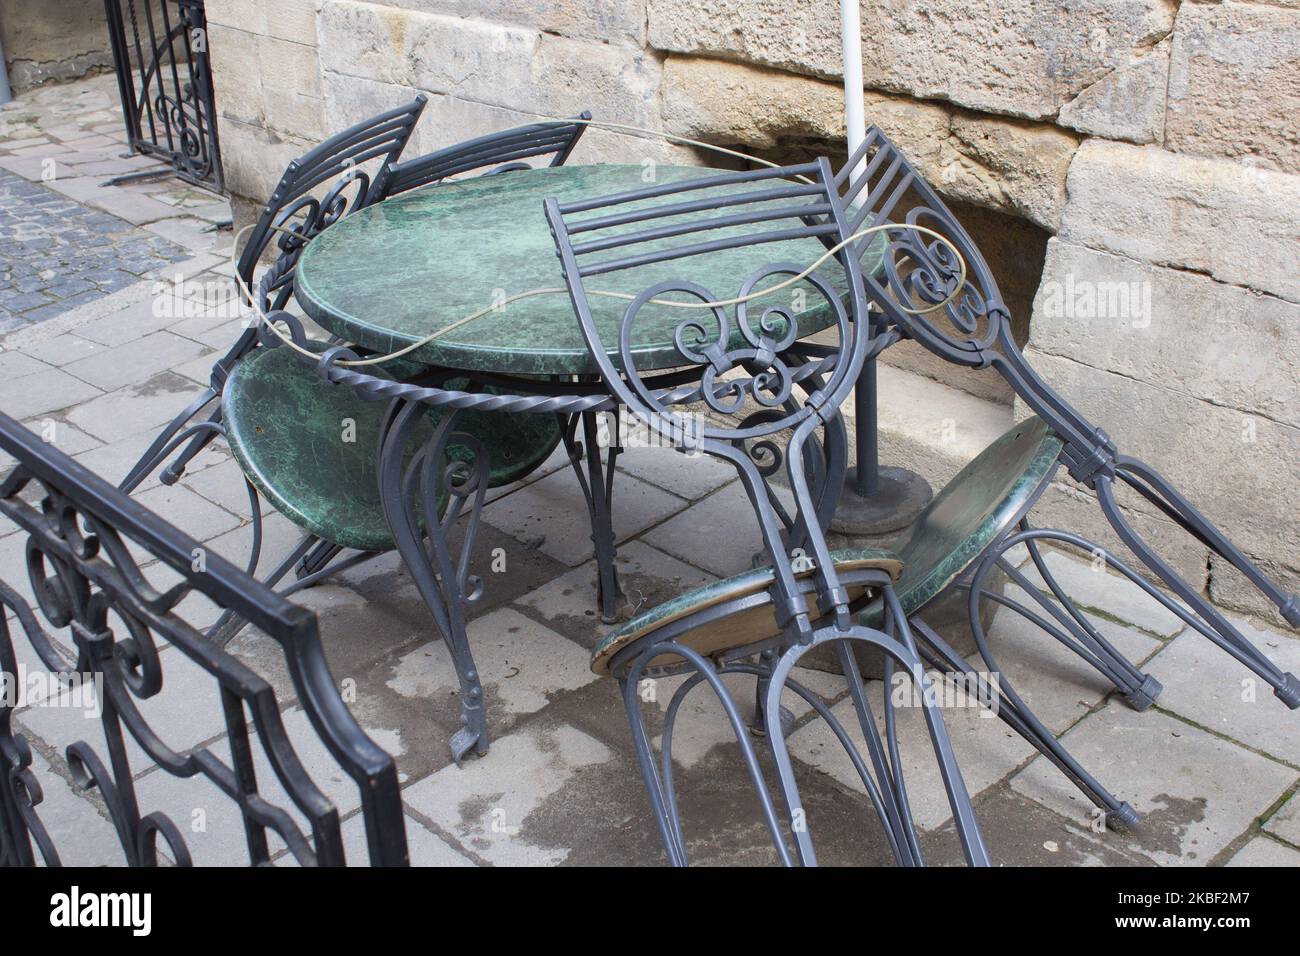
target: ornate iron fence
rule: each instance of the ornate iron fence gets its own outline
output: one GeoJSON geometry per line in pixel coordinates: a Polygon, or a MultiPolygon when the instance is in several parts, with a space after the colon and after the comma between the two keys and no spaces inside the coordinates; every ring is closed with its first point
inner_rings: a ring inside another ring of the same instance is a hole
{"type": "Polygon", "coordinates": [[[409,858],[393,757],[374,744],[350,715],[325,661],[314,614],[289,603],[145,509],[13,420],[0,413],[0,447],[18,462],[0,485],[0,514],[19,527],[32,596],[53,633],[48,633],[13,582],[0,584],[0,865],[60,864],[60,852],[92,830],[98,803],[129,865],[155,865],[161,849],[177,864],[189,865],[195,857],[173,816],[190,810],[190,795],[201,788],[204,817],[220,821],[211,788],[238,808],[249,863],[268,863],[282,845],[297,864],[340,865],[346,862],[340,809],[356,808],[357,846],[364,844],[372,865],[403,865],[409,858]],[[288,679],[285,688],[306,715],[307,731],[291,741],[274,686],[245,663],[208,640],[185,620],[204,604],[240,614],[278,645],[288,679]],[[92,693],[98,720],[62,728],[65,740],[32,731],[40,713],[74,688],[82,702],[92,693]],[[193,714],[207,696],[219,700],[220,730],[189,748],[176,745],[176,713],[193,714]],[[45,821],[42,782],[62,787],[51,775],[68,777],[89,799],[61,802],[45,821]],[[26,699],[34,670],[49,680],[45,694],[26,699]],[[169,791],[149,786],[168,775],[179,780],[169,791]]]}
{"type": "Polygon", "coordinates": [[[220,157],[203,0],[104,0],[122,107],[130,144],[136,151],[160,157],[173,166],[184,180],[206,184],[224,193],[225,185],[220,157]]]}

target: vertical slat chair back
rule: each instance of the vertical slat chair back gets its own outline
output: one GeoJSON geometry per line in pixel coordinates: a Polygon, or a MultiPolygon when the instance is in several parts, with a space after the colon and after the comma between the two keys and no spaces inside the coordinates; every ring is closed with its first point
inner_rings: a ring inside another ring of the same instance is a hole
{"type": "Polygon", "coordinates": [[[478,170],[487,170],[483,175],[532,168],[522,160],[550,155],[548,166],[555,167],[565,163],[591,120],[591,113],[585,110],[573,121],[551,121],[521,126],[479,137],[386,167],[377,177],[373,191],[381,199],[478,170]]]}
{"type": "Polygon", "coordinates": [[[261,285],[260,294],[275,297],[262,303],[266,309],[281,309],[292,293],[291,271],[305,245],[318,233],[350,212],[376,201],[374,185],[400,156],[428,99],[420,94],[410,102],[367,119],[330,138],[289,164],[247,239],[237,264],[237,273],[251,290],[254,272],[264,252],[274,240],[280,252],[261,285]],[[377,159],[380,166],[374,180],[362,165],[377,159]],[[339,180],[318,198],[311,193],[335,178],[339,180]]]}
{"type": "Polygon", "coordinates": [[[818,258],[819,245],[810,241],[807,262],[773,262],[755,270],[738,290],[711,290],[690,279],[692,263],[712,254],[782,241],[816,239],[833,247],[849,236],[847,216],[825,159],[801,165],[687,179],[615,195],[560,203],[552,196],[545,204],[565,280],[586,344],[611,392],[649,431],[686,452],[702,451],[734,465],[750,498],[775,570],[777,622],[784,628],[791,621],[802,635],[811,633],[806,602],[799,596],[766,477],[783,460],[795,501],[792,529],[811,551],[824,611],[836,610],[838,622],[848,625],[846,592],[838,584],[816,511],[809,479],[836,480],[814,466],[815,433],[834,422],[863,364],[869,335],[859,262],[846,246],[804,280],[833,318],[836,357],[826,379],[804,379],[804,399],[793,397],[798,373],[786,363],[798,333],[793,311],[762,300],[685,310],[673,337],[681,366],[701,369],[701,398],[713,416],[701,422],[662,402],[637,369],[633,335],[641,310],[672,300],[706,304],[745,296],[800,274],[818,258]],[[598,324],[590,301],[601,277],[680,259],[682,278],[662,280],[641,291],[627,306],[617,329],[598,324]]]}

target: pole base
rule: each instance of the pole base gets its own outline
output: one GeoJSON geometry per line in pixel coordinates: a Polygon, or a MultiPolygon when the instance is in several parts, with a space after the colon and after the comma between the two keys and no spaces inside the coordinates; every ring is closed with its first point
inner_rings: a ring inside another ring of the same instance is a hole
{"type": "Polygon", "coordinates": [[[870,497],[863,497],[856,491],[856,468],[848,469],[844,490],[831,523],[831,530],[843,534],[857,536],[885,535],[908,527],[933,497],[933,492],[927,481],[917,473],[899,467],[881,467],[879,471],[878,492],[870,497]]]}

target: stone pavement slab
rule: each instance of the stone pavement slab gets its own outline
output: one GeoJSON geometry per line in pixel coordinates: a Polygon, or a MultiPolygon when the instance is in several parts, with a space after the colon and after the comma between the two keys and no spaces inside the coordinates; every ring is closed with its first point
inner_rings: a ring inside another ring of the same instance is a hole
{"type": "Polygon", "coordinates": [[[614,756],[602,743],[565,724],[555,727],[532,727],[497,740],[493,746],[494,760],[469,761],[462,769],[451,765],[404,790],[404,801],[415,811],[433,822],[478,856],[494,865],[554,865],[567,859],[568,849],[531,836],[529,824],[533,814],[544,810],[548,802],[578,775],[614,756]]]}
{"type": "Polygon", "coordinates": [[[1265,837],[1257,837],[1244,846],[1226,865],[1230,867],[1300,867],[1300,851],[1265,837]]]}
{"type": "MultiPolygon", "coordinates": [[[[1300,734],[1295,715],[1275,697],[1270,686],[1201,635],[1189,628],[1151,661],[1150,670],[1165,687],[1157,705],[1210,730],[1220,733],[1292,765],[1300,766],[1300,734]]],[[[1300,640],[1255,627],[1242,620],[1234,619],[1233,624],[1284,671],[1300,673],[1300,640]]]]}
{"type": "MultiPolygon", "coordinates": [[[[969,792],[973,798],[1023,764],[1035,751],[1032,746],[1002,722],[977,706],[947,706],[939,708],[969,792]]],[[[949,820],[951,812],[931,743],[923,709],[917,705],[896,707],[899,745],[903,764],[903,775],[916,824],[923,830],[936,830],[949,820]]],[[[844,750],[824,722],[812,721],[791,736],[789,745],[792,755],[836,779],[842,785],[854,791],[861,791],[860,779],[844,750]]],[[[831,711],[850,736],[866,753],[852,700],[845,697],[831,711]]],[[[881,681],[869,682],[869,695],[877,725],[883,734],[883,709],[881,705],[881,681]]],[[[911,700],[911,692],[906,690],[903,700],[911,700]]]]}
{"type": "Polygon", "coordinates": [[[1265,822],[1264,829],[1271,834],[1295,846],[1300,848],[1300,798],[1292,796],[1276,813],[1265,822]]]}
{"type": "MultiPolygon", "coordinates": [[[[1299,772],[1157,711],[1137,713],[1114,701],[1103,710],[1084,719],[1061,738],[1067,749],[1120,799],[1129,801],[1144,818],[1127,834],[1107,833],[1107,844],[1127,847],[1165,865],[1206,865],[1296,783],[1299,772]]],[[[1069,818],[1085,824],[1094,818],[1092,805],[1053,767],[1041,756],[1010,781],[1013,789],[1069,818]]]]}
{"type": "MultiPolygon", "coordinates": [[[[519,540],[570,566],[578,565],[593,555],[594,549],[589,539],[590,527],[585,501],[573,475],[561,470],[487,505],[483,519],[519,540]]],[[[685,500],[668,493],[655,486],[626,475],[618,475],[614,487],[614,529],[616,541],[622,541],[664,520],[686,506],[685,500]]]]}

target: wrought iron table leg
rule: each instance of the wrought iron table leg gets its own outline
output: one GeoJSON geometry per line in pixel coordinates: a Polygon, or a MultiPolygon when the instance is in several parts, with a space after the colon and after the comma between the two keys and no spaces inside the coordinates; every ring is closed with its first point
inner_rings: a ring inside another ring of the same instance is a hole
{"type": "Polygon", "coordinates": [[[598,412],[585,412],[569,418],[563,430],[564,443],[588,507],[595,555],[598,568],[598,592],[602,621],[607,624],[615,623],[619,618],[618,602],[621,595],[615,564],[616,550],[612,519],[612,495],[616,460],[620,450],[616,441],[617,433],[612,434],[607,461],[602,459],[599,440],[598,412]],[[583,431],[581,441],[576,433],[580,423],[583,431]]]}
{"type": "MultiPolygon", "coordinates": [[[[466,595],[461,585],[461,575],[447,548],[443,524],[434,518],[421,522],[420,514],[436,516],[435,490],[428,487],[428,473],[421,476],[423,456],[440,456],[439,451],[455,419],[454,413],[445,417],[434,440],[407,469],[403,467],[406,450],[427,410],[423,404],[396,399],[390,406],[381,432],[379,451],[379,483],[384,510],[399,551],[450,652],[461,689],[461,727],[451,739],[452,756],[458,766],[469,751],[485,755],[489,746],[481,681],[468,644],[465,615],[466,595]]],[[[477,463],[485,476],[487,464],[483,459],[477,463]]],[[[470,547],[468,536],[464,547],[470,547]]]]}

